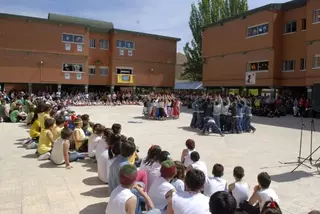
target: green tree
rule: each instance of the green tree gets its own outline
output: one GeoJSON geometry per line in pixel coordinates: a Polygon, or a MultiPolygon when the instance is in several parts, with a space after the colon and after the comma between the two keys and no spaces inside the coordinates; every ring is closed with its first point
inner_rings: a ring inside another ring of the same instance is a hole
{"type": "Polygon", "coordinates": [[[202,28],[207,25],[213,23],[217,22],[223,19],[239,14],[248,10],[248,5],[247,0],[199,0],[197,4],[193,3],[191,6],[191,10],[189,22],[189,26],[191,30],[193,38],[190,43],[188,41],[184,48],[184,52],[188,62],[184,64],[185,71],[182,78],[198,81],[202,81],[202,69],[203,65],[202,50],[202,28]]]}

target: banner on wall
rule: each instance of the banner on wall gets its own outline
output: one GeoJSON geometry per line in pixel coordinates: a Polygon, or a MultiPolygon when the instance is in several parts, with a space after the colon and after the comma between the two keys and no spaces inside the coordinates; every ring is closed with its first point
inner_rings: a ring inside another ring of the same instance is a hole
{"type": "Polygon", "coordinates": [[[245,79],[245,84],[248,85],[252,85],[256,84],[256,73],[254,72],[246,72],[245,79]]]}
{"type": "Polygon", "coordinates": [[[117,83],[131,83],[135,82],[133,80],[133,75],[127,74],[118,74],[117,77],[117,83]]]}

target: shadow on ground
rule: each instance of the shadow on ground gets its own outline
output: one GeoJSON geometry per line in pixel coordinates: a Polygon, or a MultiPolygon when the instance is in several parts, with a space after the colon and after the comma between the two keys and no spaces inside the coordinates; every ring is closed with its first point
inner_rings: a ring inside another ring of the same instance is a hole
{"type": "Polygon", "coordinates": [[[82,196],[89,196],[99,198],[104,198],[109,197],[108,191],[108,187],[107,186],[105,187],[100,187],[94,188],[89,191],[81,193],[82,196]]]}
{"type": "Polygon", "coordinates": [[[82,160],[78,160],[80,161],[78,162],[85,163],[85,164],[81,166],[84,167],[89,168],[85,171],[92,172],[97,172],[97,163],[94,163],[94,160],[90,159],[86,159],[82,160]]]}
{"type": "Polygon", "coordinates": [[[65,168],[65,164],[57,165],[50,161],[42,163],[38,166],[41,168],[51,168],[49,169],[54,168],[65,168]]]}
{"type": "Polygon", "coordinates": [[[296,171],[292,172],[287,172],[275,175],[271,175],[271,179],[276,182],[280,183],[285,182],[290,182],[298,180],[302,178],[305,178],[314,176],[314,173],[310,173],[303,171],[296,171]]]}
{"type": "Polygon", "coordinates": [[[21,157],[24,158],[34,158],[34,159],[38,158],[37,154],[28,154],[21,157]]]}
{"type": "Polygon", "coordinates": [[[106,208],[108,203],[104,202],[100,202],[102,203],[93,204],[88,206],[79,212],[79,214],[86,214],[101,213],[105,213],[106,208]]]}
{"type": "Polygon", "coordinates": [[[91,177],[83,179],[82,183],[83,182],[85,184],[91,186],[101,185],[105,184],[101,181],[100,180],[97,176],[93,176],[95,177],[91,177]]]}

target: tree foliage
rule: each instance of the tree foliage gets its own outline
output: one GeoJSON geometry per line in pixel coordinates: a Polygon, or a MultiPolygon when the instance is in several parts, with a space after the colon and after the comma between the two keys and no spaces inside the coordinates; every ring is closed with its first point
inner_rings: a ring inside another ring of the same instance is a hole
{"type": "Polygon", "coordinates": [[[247,0],[199,0],[197,4],[193,3],[191,6],[191,10],[189,22],[189,26],[191,30],[193,38],[191,42],[187,42],[184,48],[184,52],[188,62],[184,64],[185,71],[183,74],[184,78],[196,81],[202,81],[202,68],[203,64],[202,51],[202,28],[207,25],[213,23],[218,22],[229,17],[242,13],[248,10],[248,5],[247,0]]]}

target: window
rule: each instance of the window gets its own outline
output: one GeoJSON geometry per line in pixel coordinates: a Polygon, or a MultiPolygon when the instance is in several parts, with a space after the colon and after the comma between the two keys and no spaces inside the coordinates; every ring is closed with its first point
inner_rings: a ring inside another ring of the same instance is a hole
{"type": "Polygon", "coordinates": [[[62,41],[65,42],[72,43],[76,43],[83,44],[84,42],[84,36],[80,35],[69,34],[63,33],[62,36],[62,41]]]}
{"type": "Polygon", "coordinates": [[[95,75],[96,74],[95,70],[95,66],[89,66],[89,75],[95,75]]]}
{"type": "Polygon", "coordinates": [[[103,76],[107,76],[108,74],[108,67],[100,67],[100,75],[103,76]]]}
{"type": "Polygon", "coordinates": [[[74,35],[74,42],[77,43],[82,43],[80,44],[84,43],[84,36],[78,35],[74,35]]]}
{"type": "Polygon", "coordinates": [[[301,71],[305,71],[306,69],[306,58],[301,58],[300,61],[300,69],[301,71]]]}
{"type": "Polygon", "coordinates": [[[74,36],[71,34],[63,34],[62,37],[63,42],[74,42],[74,36]]]}
{"type": "Polygon", "coordinates": [[[305,25],[307,25],[306,20],[307,19],[302,19],[302,31],[305,31],[307,26],[305,25]]]}
{"type": "Polygon", "coordinates": [[[251,62],[247,64],[248,66],[247,71],[268,71],[269,67],[268,69],[269,65],[269,61],[261,61],[257,62],[251,62]]]}
{"type": "Polygon", "coordinates": [[[252,37],[262,35],[264,35],[268,33],[268,23],[259,25],[255,26],[252,26],[247,29],[247,37],[252,37]]]}
{"type": "Polygon", "coordinates": [[[96,48],[95,39],[93,38],[90,39],[90,45],[89,43],[90,47],[91,48],[96,48]]]}
{"type": "Polygon", "coordinates": [[[296,32],[297,28],[297,25],[296,21],[291,21],[286,24],[285,25],[285,33],[292,33],[296,32]]]}
{"type": "Polygon", "coordinates": [[[316,69],[320,69],[320,55],[316,55],[315,57],[314,55],[313,62],[313,68],[316,69]]]}
{"type": "Polygon", "coordinates": [[[313,23],[319,23],[320,21],[320,9],[316,10],[314,10],[313,13],[313,23]]]}
{"type": "Polygon", "coordinates": [[[133,49],[135,48],[135,43],[132,41],[117,40],[117,48],[133,49]]]}
{"type": "Polygon", "coordinates": [[[116,71],[117,69],[117,74],[133,74],[133,69],[131,68],[121,68],[117,67],[116,71]]]}
{"type": "Polygon", "coordinates": [[[83,64],[78,64],[68,63],[64,63],[62,66],[62,70],[65,71],[71,72],[69,71],[76,72],[83,72],[83,64]]]}
{"type": "Polygon", "coordinates": [[[100,49],[108,49],[109,45],[108,40],[100,40],[100,49]]]}
{"type": "Polygon", "coordinates": [[[293,60],[286,60],[288,61],[284,61],[283,66],[283,71],[294,71],[295,69],[295,61],[293,60]]]}

